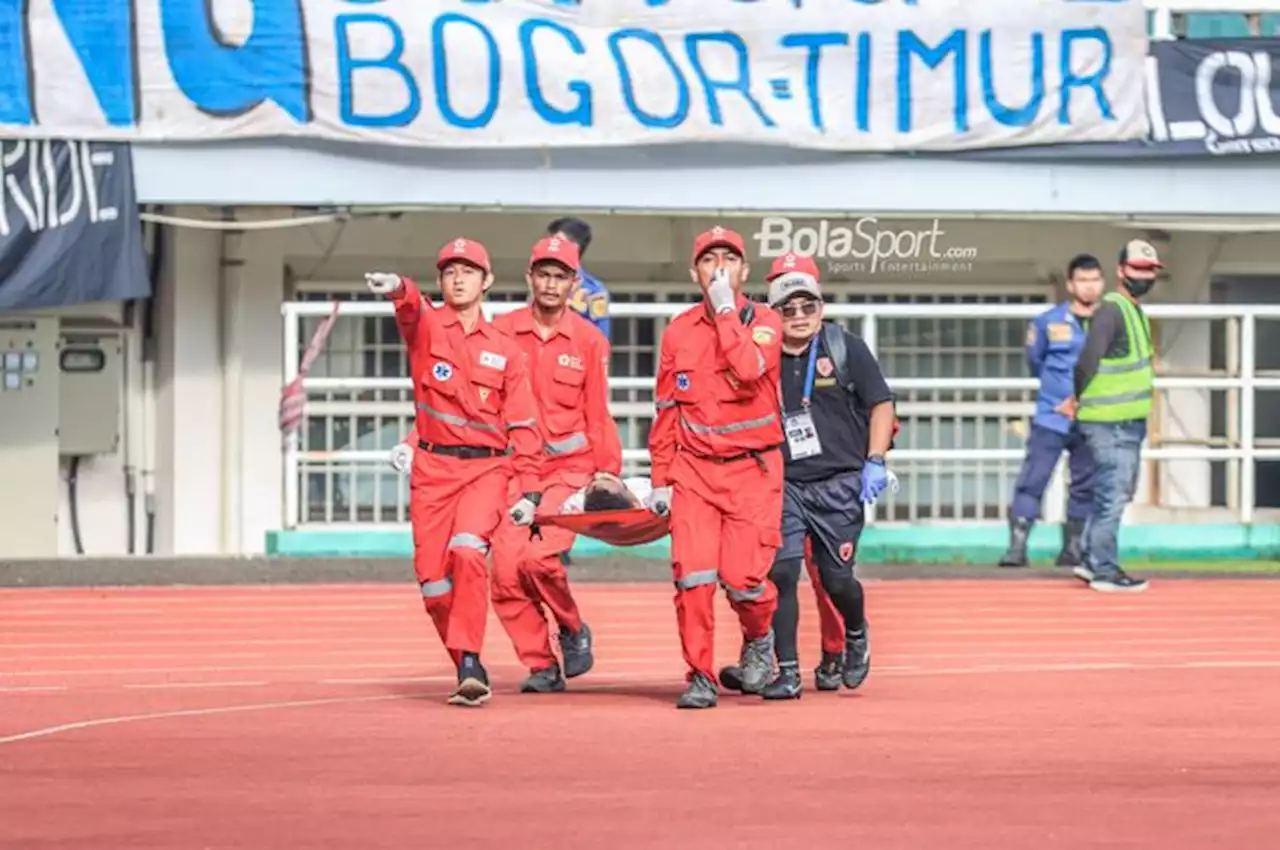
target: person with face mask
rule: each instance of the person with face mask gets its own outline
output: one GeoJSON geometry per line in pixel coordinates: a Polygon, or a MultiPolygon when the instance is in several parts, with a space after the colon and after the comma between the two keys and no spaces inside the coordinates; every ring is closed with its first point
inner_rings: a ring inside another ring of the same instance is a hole
{"type": "Polygon", "coordinates": [[[1119,563],[1118,535],[1125,508],[1134,496],[1140,471],[1140,451],[1147,434],[1147,419],[1151,411],[1154,381],[1154,351],[1149,322],[1138,301],[1150,292],[1163,265],[1154,246],[1137,238],[1127,243],[1120,253],[1118,269],[1119,291],[1107,293],[1095,312],[1074,371],[1074,397],[1067,400],[1063,411],[1075,418],[1094,459],[1093,502],[1086,534],[1086,562],[1074,569],[1075,575],[1100,592],[1139,592],[1147,589],[1147,581],[1127,575],[1119,563]]]}
{"type": "Polygon", "coordinates": [[[485,320],[480,304],[494,280],[487,250],[478,242],[460,237],[443,246],[437,257],[438,282],[445,304],[437,308],[424,298],[414,281],[394,273],[366,273],[367,288],[393,302],[397,325],[410,353],[416,415],[417,450],[411,454],[410,515],[414,544],[414,568],[426,609],[458,670],[458,685],[447,701],[453,705],[481,706],[491,698],[490,682],[480,659],[488,611],[487,556],[491,539],[506,508],[513,523],[531,525],[539,494],[543,441],[536,422],[537,409],[523,353],[516,343],[485,320]],[[514,477],[516,498],[509,502],[509,483],[514,477]]]}
{"type": "Polygon", "coordinates": [[[1026,341],[1026,355],[1031,374],[1041,382],[1026,448],[1026,455],[1014,487],[1014,493],[1009,512],[1010,546],[998,562],[1001,567],[1026,567],[1028,562],[1027,547],[1032,527],[1039,518],[1043,496],[1064,449],[1069,457],[1070,486],[1062,548],[1056,562],[1059,566],[1076,567],[1083,564],[1084,534],[1091,507],[1094,464],[1085,439],[1066,410],[1074,396],[1074,368],[1084,343],[1090,319],[1103,294],[1105,283],[1100,262],[1093,255],[1079,254],[1068,263],[1066,284],[1069,299],[1040,314],[1029,324],[1026,341]]]}
{"type": "Polygon", "coordinates": [[[874,504],[891,482],[884,458],[893,441],[895,419],[893,395],[873,354],[860,338],[837,325],[824,325],[822,294],[812,262],[792,257],[794,269],[772,278],[768,303],[782,315],[781,402],[784,421],[785,480],[781,527],[782,543],[769,574],[779,596],[773,623],[778,664],[777,676],[759,692],[749,687],[734,667],[720,671],[722,684],[742,682],[742,690],[771,700],[800,699],[803,688],[798,666],[798,585],[808,539],[823,589],[841,615],[845,628],[841,672],[844,686],[855,690],[866,680],[870,666],[864,590],[854,573],[857,547],[864,523],[864,504],[874,504]]]}
{"type": "MultiPolygon", "coordinates": [[[[497,317],[493,325],[516,341],[529,366],[545,454],[536,490],[540,492],[539,513],[557,513],[566,499],[599,477],[616,480],[621,471],[621,439],[609,409],[608,371],[610,356],[608,340],[567,305],[577,280],[581,259],[575,242],[549,235],[533,246],[526,278],[532,296],[529,305],[497,317]]],[[[510,520],[502,522],[493,542],[492,602],[497,616],[511,639],[518,657],[530,672],[520,691],[527,693],[563,692],[566,680],[587,673],[593,665],[591,633],[577,606],[560,556],[572,547],[576,534],[563,528],[542,524],[532,536],[529,529],[510,520]],[[563,669],[553,653],[544,608],[558,624],[563,669]]],[[[512,502],[520,495],[515,481],[508,497],[512,502]]]]}
{"type": "Polygon", "coordinates": [[[770,308],[749,302],[741,293],[749,273],[742,236],[731,230],[716,226],[695,238],[690,273],[702,292],[702,301],[673,318],[662,334],[655,395],[656,415],[649,436],[652,488],[647,506],[657,514],[670,514],[672,562],[678,628],[687,669],[687,688],[676,701],[679,708],[704,709],[718,705],[714,650],[715,588],[722,585],[739,620],[744,641],[739,663],[746,686],[762,689],[774,672],[774,643],[771,622],[778,595],[768,576],[780,538],[778,523],[782,505],[783,459],[780,450],[783,440],[778,405],[781,322],[770,308]]]}

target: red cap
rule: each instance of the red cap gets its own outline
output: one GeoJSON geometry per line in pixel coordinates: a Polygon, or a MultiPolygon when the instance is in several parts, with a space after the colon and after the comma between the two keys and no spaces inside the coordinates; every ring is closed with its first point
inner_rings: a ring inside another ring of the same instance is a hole
{"type": "Polygon", "coordinates": [[[575,272],[579,270],[580,260],[580,251],[577,245],[571,241],[557,236],[549,236],[541,239],[533,246],[529,264],[530,268],[542,261],[554,261],[575,272]]]}
{"type": "Polygon", "coordinates": [[[449,263],[455,261],[465,262],[478,268],[486,273],[491,273],[491,267],[489,255],[486,248],[479,242],[464,238],[457,238],[448,243],[440,249],[437,259],[437,269],[442,270],[449,263]]]}
{"type": "Polygon", "coordinates": [[[746,257],[745,244],[743,238],[733,230],[717,226],[702,233],[695,239],[693,247],[693,263],[697,262],[703,254],[714,248],[720,247],[732,249],[741,256],[746,257]]]}
{"type": "Polygon", "coordinates": [[[770,271],[766,277],[766,281],[771,281],[784,274],[798,272],[813,277],[815,281],[820,280],[820,273],[817,265],[811,256],[804,256],[789,252],[778,256],[774,259],[770,271]]]}

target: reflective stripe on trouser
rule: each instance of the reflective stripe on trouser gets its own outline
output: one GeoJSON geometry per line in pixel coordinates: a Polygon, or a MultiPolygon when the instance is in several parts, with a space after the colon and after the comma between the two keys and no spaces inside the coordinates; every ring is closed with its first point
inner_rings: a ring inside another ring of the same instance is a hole
{"type": "MultiPolygon", "coordinates": [[[[566,529],[543,525],[540,538],[531,539],[528,527],[516,527],[508,517],[503,520],[493,539],[490,584],[493,607],[523,666],[532,671],[556,664],[544,607],[558,626],[577,633],[582,627],[582,619],[570,589],[568,577],[559,556],[571,548],[575,535],[566,529]]],[[[558,512],[566,499],[590,480],[590,473],[560,473],[554,483],[544,484],[539,512],[558,512]]],[[[509,484],[508,501],[518,498],[518,481],[509,484]]]]}
{"type": "Polygon", "coordinates": [[[488,605],[486,566],[488,543],[505,511],[509,464],[506,458],[463,459],[445,455],[418,453],[411,478],[410,513],[414,543],[414,565],[424,605],[456,663],[459,652],[479,652],[482,645],[488,605]]]}
{"type": "Polygon", "coordinates": [[[768,633],[777,600],[776,589],[767,577],[780,539],[778,525],[781,509],[781,452],[772,452],[765,456],[765,470],[755,464],[716,464],[680,452],[672,463],[673,501],[671,509],[671,530],[676,612],[684,657],[690,671],[701,672],[715,681],[714,651],[714,599],[717,582],[724,587],[746,638],[753,639],[768,633]]]}

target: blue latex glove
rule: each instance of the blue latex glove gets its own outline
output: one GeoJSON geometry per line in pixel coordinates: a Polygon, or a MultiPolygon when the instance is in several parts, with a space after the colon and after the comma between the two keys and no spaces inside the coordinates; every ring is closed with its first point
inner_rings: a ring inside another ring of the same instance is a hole
{"type": "Polygon", "coordinates": [[[863,504],[874,504],[878,498],[888,486],[889,480],[885,464],[880,461],[868,461],[864,466],[861,473],[861,489],[860,498],[863,504]]]}

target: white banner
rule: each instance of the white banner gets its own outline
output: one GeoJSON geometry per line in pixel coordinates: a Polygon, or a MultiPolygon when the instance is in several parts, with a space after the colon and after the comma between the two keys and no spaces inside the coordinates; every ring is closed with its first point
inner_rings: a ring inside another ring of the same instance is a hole
{"type": "Polygon", "coordinates": [[[167,141],[287,136],[451,148],[607,146],[686,142],[731,142],[848,151],[946,150],[1143,138],[1148,127],[1144,107],[1145,11],[1137,0],[464,0],[0,0],[0,137],[167,141]]]}

